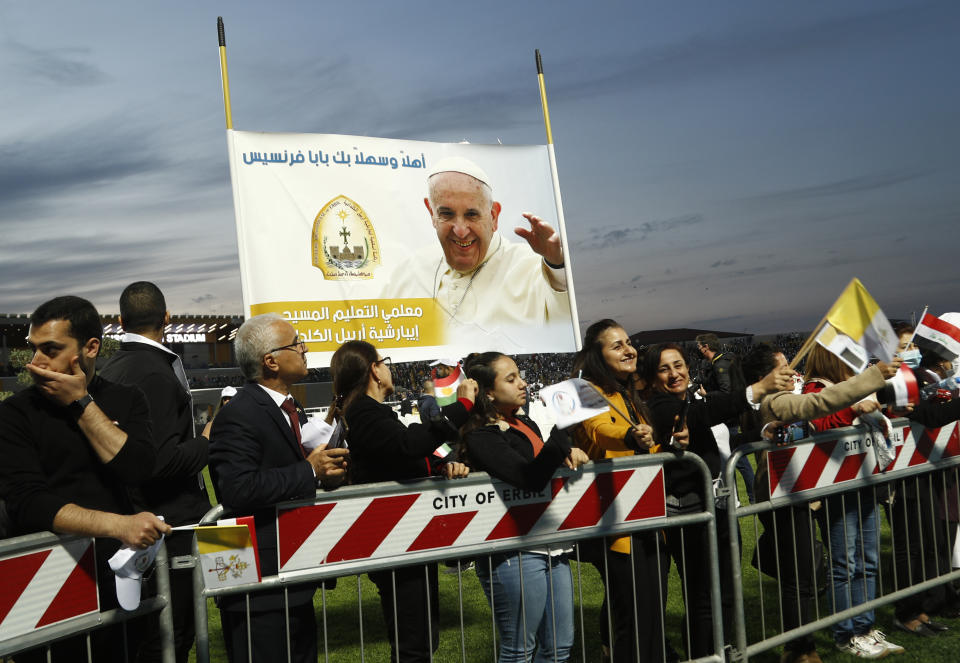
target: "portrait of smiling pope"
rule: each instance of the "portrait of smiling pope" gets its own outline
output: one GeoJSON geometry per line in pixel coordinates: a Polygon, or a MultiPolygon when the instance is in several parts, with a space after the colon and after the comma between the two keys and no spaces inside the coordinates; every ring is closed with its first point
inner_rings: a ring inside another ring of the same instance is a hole
{"type": "Polygon", "coordinates": [[[428,297],[436,301],[455,340],[485,343],[500,339],[497,347],[506,349],[520,329],[571,328],[571,312],[560,233],[535,213],[513,211],[510,217],[520,221],[514,231],[521,241],[510,241],[499,233],[499,224],[505,215],[500,202],[496,201],[490,176],[477,163],[460,156],[441,159],[428,173],[426,195],[423,202],[438,243],[425,247],[402,262],[387,280],[381,296],[388,299],[428,297]]]}

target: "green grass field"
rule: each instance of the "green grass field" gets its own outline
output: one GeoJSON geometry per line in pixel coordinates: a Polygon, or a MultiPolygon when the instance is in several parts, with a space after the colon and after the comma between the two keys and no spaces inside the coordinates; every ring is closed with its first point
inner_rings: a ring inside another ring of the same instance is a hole
{"type": "MultiPolygon", "coordinates": [[[[376,588],[365,576],[348,576],[339,580],[336,589],[317,593],[315,601],[320,637],[320,661],[324,660],[323,628],[325,619],[328,636],[326,646],[329,659],[335,663],[361,661],[361,631],[363,635],[363,661],[388,661],[390,652],[376,588]],[[358,610],[358,592],[362,599],[358,610]]],[[[475,574],[468,570],[460,576],[440,573],[441,634],[440,647],[434,660],[440,663],[460,661],[496,661],[490,611],[475,574]],[[462,614],[458,609],[461,593],[463,598],[462,614]],[[463,620],[463,639],[459,626],[463,620]]],[[[597,624],[603,593],[599,575],[592,565],[573,562],[576,638],[572,660],[584,663],[599,662],[601,658],[597,624]]],[[[924,638],[896,631],[892,628],[893,608],[888,605],[877,612],[877,626],[893,641],[907,649],[906,653],[895,658],[898,663],[955,663],[960,661],[960,621],[943,620],[952,630],[935,638],[924,638]]],[[[753,522],[742,522],[744,588],[749,642],[755,642],[761,638],[761,585],[758,572],[750,565],[754,544],[753,522]]],[[[683,610],[679,580],[674,567],[670,574],[667,608],[667,634],[674,647],[682,651],[681,621],[683,610]]],[[[762,586],[765,625],[768,637],[780,631],[774,582],[765,576],[762,586]]],[[[218,612],[209,601],[209,618],[211,661],[226,662],[218,612]]],[[[815,635],[818,651],[823,659],[841,662],[856,659],[835,649],[829,631],[823,630],[815,635]]],[[[885,585],[892,576],[890,569],[889,529],[882,515],[882,576],[885,585]]],[[[765,652],[749,660],[762,663],[779,661],[780,649],[765,652]]],[[[829,612],[826,600],[821,600],[821,616],[829,612]]],[[[745,498],[741,482],[741,499],[745,498]]]]}

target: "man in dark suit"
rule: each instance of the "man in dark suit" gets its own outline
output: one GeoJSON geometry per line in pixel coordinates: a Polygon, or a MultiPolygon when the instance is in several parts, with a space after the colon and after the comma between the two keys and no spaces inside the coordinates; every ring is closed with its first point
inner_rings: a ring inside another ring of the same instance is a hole
{"type": "Polygon", "coordinates": [[[423,392],[418,402],[418,409],[420,418],[422,423],[428,424],[434,419],[441,416],[441,410],[435,396],[435,387],[432,380],[426,380],[423,384],[423,392]]]}
{"type": "MultiPolygon", "coordinates": [[[[192,409],[192,398],[180,357],[161,344],[164,327],[170,322],[163,293],[153,283],[142,281],[130,284],[122,292],[119,303],[121,323],[125,331],[120,348],[99,372],[107,379],[120,384],[138,386],[146,395],[152,421],[153,445],[158,456],[152,475],[132,496],[136,506],[162,515],[173,526],[196,523],[211,507],[200,470],[207,464],[208,442],[205,437],[195,435],[192,409]]],[[[187,569],[170,572],[176,658],[178,663],[186,662],[195,637],[191,571],[187,569]]],[[[157,615],[151,619],[138,653],[138,662],[160,661],[162,648],[157,615]]],[[[192,554],[192,531],[178,531],[167,538],[167,550],[170,557],[192,554]]]]}
{"type": "MultiPolygon", "coordinates": [[[[325,488],[333,488],[345,479],[348,453],[347,449],[325,449],[323,444],[308,454],[301,444],[301,426],[306,423],[306,415],[290,394],[290,387],[307,375],[306,347],[291,324],[275,313],[251,317],[239,328],[235,341],[235,354],[248,384],[219,413],[213,423],[210,456],[211,473],[224,507],[238,515],[254,515],[261,567],[264,577],[278,574],[275,502],[314,496],[319,481],[325,488]]],[[[253,661],[286,660],[287,627],[289,626],[292,660],[316,662],[318,657],[313,599],[316,584],[293,585],[288,591],[289,625],[285,617],[283,590],[250,593],[250,644],[253,661]]],[[[225,597],[220,604],[228,655],[234,663],[248,660],[246,597],[238,595],[225,597]]]]}
{"type": "MultiPolygon", "coordinates": [[[[718,337],[713,333],[697,335],[696,340],[701,355],[709,361],[702,375],[701,396],[712,391],[732,392],[744,389],[746,385],[738,357],[731,352],[722,352],[718,337]]],[[[743,477],[749,502],[755,503],[754,487],[755,473],[747,455],[742,455],[739,460],[736,467],[743,477]]],[[[731,440],[741,431],[738,418],[726,421],[731,440]]]]}

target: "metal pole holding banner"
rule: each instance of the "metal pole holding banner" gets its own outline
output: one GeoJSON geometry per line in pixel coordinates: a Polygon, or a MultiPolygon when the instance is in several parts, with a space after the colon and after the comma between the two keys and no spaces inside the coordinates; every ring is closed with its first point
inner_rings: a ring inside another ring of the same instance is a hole
{"type": "Polygon", "coordinates": [[[571,302],[571,317],[573,325],[577,352],[582,348],[582,342],[580,332],[578,311],[575,305],[576,299],[572,272],[571,259],[566,235],[560,188],[548,106],[540,51],[536,48],[535,55],[539,87],[546,132],[548,155],[556,205],[556,210],[564,260],[564,269],[566,278],[568,294],[571,302]]]}
{"type": "Polygon", "coordinates": [[[223,93],[224,105],[226,128],[229,130],[233,128],[228,75],[224,25],[222,17],[218,17],[217,22],[219,54],[223,93]]]}

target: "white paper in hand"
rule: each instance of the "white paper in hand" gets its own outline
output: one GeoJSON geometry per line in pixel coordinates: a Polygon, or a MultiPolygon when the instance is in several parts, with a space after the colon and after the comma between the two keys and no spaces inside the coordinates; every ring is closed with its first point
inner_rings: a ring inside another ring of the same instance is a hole
{"type": "Polygon", "coordinates": [[[309,453],[321,445],[328,443],[336,427],[330,424],[321,418],[317,417],[309,421],[301,427],[301,441],[304,448],[309,453]]]}
{"type": "Polygon", "coordinates": [[[595,416],[609,411],[609,405],[600,393],[588,382],[580,378],[572,378],[565,381],[545,387],[540,390],[540,399],[556,418],[556,427],[564,429],[595,416]]]}
{"type": "Polygon", "coordinates": [[[896,458],[896,449],[889,436],[892,426],[891,421],[879,411],[873,411],[862,415],[853,421],[854,425],[861,423],[866,425],[867,429],[866,439],[868,444],[873,447],[879,471],[883,473],[896,458]]]}

